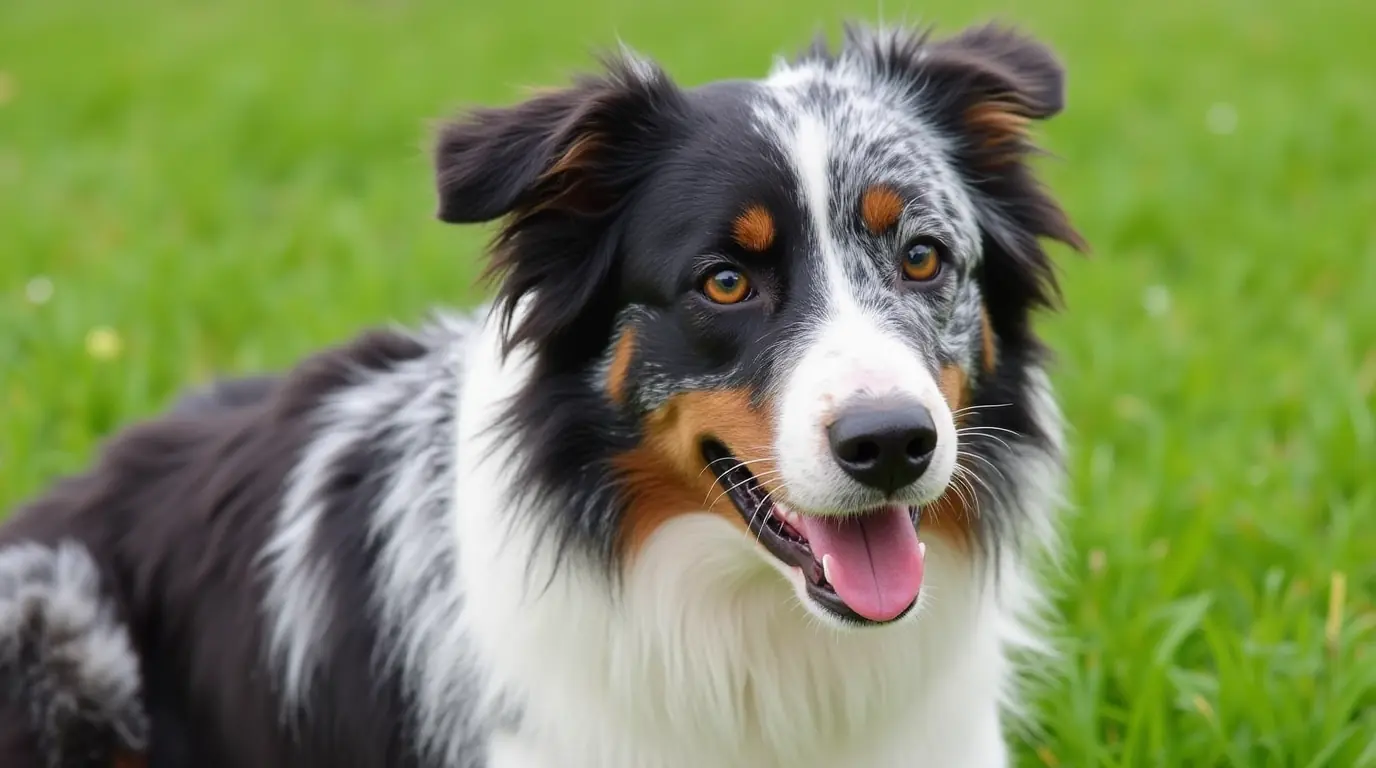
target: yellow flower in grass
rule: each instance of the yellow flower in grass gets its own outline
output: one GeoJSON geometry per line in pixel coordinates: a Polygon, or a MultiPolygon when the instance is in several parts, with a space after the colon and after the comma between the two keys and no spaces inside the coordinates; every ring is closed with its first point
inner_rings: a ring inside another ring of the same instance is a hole
{"type": "Polygon", "coordinates": [[[86,348],[89,355],[94,359],[101,361],[110,361],[119,357],[123,349],[123,341],[118,332],[108,326],[99,326],[91,330],[86,336],[86,348]]]}

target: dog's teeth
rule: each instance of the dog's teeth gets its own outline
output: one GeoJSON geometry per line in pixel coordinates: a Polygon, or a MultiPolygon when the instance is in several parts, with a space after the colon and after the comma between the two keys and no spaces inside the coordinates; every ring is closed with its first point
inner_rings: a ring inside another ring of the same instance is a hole
{"type": "Polygon", "coordinates": [[[925,542],[919,541],[918,546],[919,552],[921,557],[925,558],[926,546],[925,542]]]}
{"type": "Polygon", "coordinates": [[[829,583],[832,583],[830,571],[831,556],[828,554],[823,556],[822,561],[822,567],[824,579],[829,583]]]}

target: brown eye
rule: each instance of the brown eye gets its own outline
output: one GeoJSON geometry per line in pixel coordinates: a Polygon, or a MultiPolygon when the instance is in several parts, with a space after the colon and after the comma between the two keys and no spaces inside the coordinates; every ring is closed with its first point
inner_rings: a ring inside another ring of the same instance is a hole
{"type": "Polygon", "coordinates": [[[922,238],[910,243],[905,252],[903,263],[903,272],[905,278],[912,281],[923,282],[931,281],[940,274],[942,263],[941,255],[938,243],[926,238],[922,238]]]}
{"type": "Polygon", "coordinates": [[[747,278],[737,270],[726,268],[712,273],[707,279],[703,286],[703,293],[713,302],[724,305],[735,304],[745,300],[752,295],[751,287],[747,278]]]}

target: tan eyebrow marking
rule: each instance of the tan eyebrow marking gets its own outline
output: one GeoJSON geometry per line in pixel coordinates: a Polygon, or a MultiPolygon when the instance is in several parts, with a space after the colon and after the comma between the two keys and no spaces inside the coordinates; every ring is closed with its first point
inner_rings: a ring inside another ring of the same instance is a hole
{"type": "Polygon", "coordinates": [[[754,252],[763,252],[772,245],[775,237],[775,223],[772,215],[763,205],[755,204],[745,209],[733,222],[732,235],[736,242],[744,249],[754,252]]]}
{"type": "Polygon", "coordinates": [[[878,234],[886,231],[897,223],[905,207],[903,198],[891,188],[883,185],[874,185],[867,189],[861,198],[861,214],[864,224],[871,233],[878,234]]]}

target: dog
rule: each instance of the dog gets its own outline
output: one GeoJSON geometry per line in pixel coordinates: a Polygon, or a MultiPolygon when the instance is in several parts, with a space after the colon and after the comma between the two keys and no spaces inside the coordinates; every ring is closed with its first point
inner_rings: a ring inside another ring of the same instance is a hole
{"type": "Polygon", "coordinates": [[[440,128],[434,147],[439,220],[450,223],[501,222],[490,251],[491,303],[402,328],[378,328],[307,358],[291,370],[219,385],[113,437],[89,470],[56,482],[0,528],[0,762],[6,766],[569,768],[1007,766],[1019,710],[1020,659],[1045,649],[1051,634],[1035,564],[1054,552],[1065,434],[1033,316],[1061,303],[1048,241],[1085,249],[1067,214],[1033,174],[1030,126],[1064,109],[1064,69],[1050,49],[1011,27],[985,24],[940,39],[927,28],[849,25],[839,45],[820,39],[761,78],[680,87],[658,65],[626,48],[603,58],[601,69],[507,107],[474,109],[440,128]]]}

